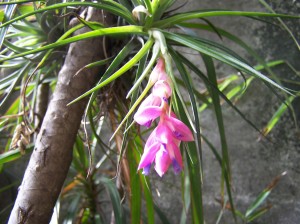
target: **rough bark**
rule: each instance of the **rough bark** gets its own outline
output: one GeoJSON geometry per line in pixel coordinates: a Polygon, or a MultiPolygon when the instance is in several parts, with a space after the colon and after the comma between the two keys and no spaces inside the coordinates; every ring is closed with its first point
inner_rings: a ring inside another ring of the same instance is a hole
{"type": "MultiPolygon", "coordinates": [[[[91,88],[95,83],[100,72],[99,68],[95,68],[82,71],[79,75],[73,76],[77,71],[85,65],[103,58],[103,39],[99,38],[95,38],[84,41],[77,42],[70,45],[64,64],[58,76],[58,82],[52,99],[49,105],[45,116],[32,154],[16,199],[9,221],[10,224],[23,223],[38,224],[49,223],[52,215],[55,204],[59,195],[70,166],[72,159],[72,152],[73,146],[87,101],[86,99],[67,107],[68,103],[91,88]]],[[[103,21],[104,16],[101,11],[89,8],[86,15],[88,20],[97,21],[103,21]]],[[[89,30],[85,28],[79,31],[81,33],[89,30]]]]}
{"type": "Polygon", "coordinates": [[[38,88],[37,90],[36,103],[34,113],[34,123],[35,123],[34,127],[35,127],[37,131],[36,132],[37,134],[35,134],[34,139],[36,139],[37,135],[41,127],[42,122],[45,116],[47,110],[49,99],[48,101],[50,87],[49,83],[41,83],[38,88]]]}

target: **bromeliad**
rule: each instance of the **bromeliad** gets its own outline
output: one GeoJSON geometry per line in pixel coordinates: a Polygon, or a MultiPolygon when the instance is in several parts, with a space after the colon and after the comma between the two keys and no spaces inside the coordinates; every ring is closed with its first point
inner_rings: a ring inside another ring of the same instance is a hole
{"type": "Polygon", "coordinates": [[[159,176],[163,176],[172,163],[174,171],[177,175],[182,169],[183,165],[181,153],[179,148],[181,141],[194,141],[193,135],[189,128],[184,123],[180,121],[172,111],[168,104],[168,98],[172,95],[171,82],[165,71],[164,59],[160,58],[158,62],[150,76],[150,80],[154,81],[155,83],[152,89],[152,93],[142,102],[139,108],[134,116],[134,120],[141,125],[148,127],[150,127],[152,123],[156,118],[160,118],[159,124],[150,135],[145,145],[145,148],[138,169],[143,169],[143,174],[149,174],[152,163],[155,162],[155,169],[159,176]]]}

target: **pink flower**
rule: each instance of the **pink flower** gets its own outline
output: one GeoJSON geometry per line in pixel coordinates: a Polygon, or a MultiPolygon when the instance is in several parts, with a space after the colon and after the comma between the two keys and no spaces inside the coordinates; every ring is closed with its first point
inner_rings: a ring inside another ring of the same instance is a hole
{"type": "Polygon", "coordinates": [[[142,173],[146,175],[149,173],[152,163],[155,162],[155,169],[157,173],[162,177],[172,163],[174,171],[177,174],[182,170],[183,164],[181,155],[179,147],[181,141],[193,141],[193,136],[191,132],[187,126],[182,122],[175,117],[175,114],[172,113],[170,117],[166,114],[163,114],[160,121],[158,125],[151,134],[148,139],[145,146],[144,153],[142,156],[138,169],[144,169],[142,173]]]}
{"type": "Polygon", "coordinates": [[[152,123],[156,118],[161,117],[158,125],[150,135],[145,145],[145,148],[138,169],[143,169],[143,174],[147,175],[150,171],[152,163],[155,163],[155,169],[159,176],[163,176],[172,163],[174,171],[177,174],[182,170],[183,164],[181,153],[179,148],[181,141],[194,141],[193,135],[189,128],[184,123],[177,119],[176,115],[170,110],[168,103],[168,99],[172,94],[172,90],[170,86],[170,80],[165,71],[165,66],[164,61],[161,57],[150,76],[150,82],[155,84],[153,85],[152,92],[141,104],[134,116],[134,120],[141,125],[148,127],[150,127],[152,123]]]}
{"type": "Polygon", "coordinates": [[[134,116],[134,120],[141,125],[143,125],[149,128],[151,124],[153,120],[154,120],[162,114],[165,109],[167,105],[167,100],[171,95],[171,89],[169,85],[166,81],[162,80],[158,80],[155,84],[152,90],[152,92],[141,104],[139,108],[134,116]]]}
{"type": "Polygon", "coordinates": [[[165,65],[164,60],[165,59],[161,58],[157,61],[157,63],[152,72],[151,73],[149,78],[150,82],[155,83],[160,80],[164,80],[170,83],[169,77],[168,76],[165,70],[165,65]]]}

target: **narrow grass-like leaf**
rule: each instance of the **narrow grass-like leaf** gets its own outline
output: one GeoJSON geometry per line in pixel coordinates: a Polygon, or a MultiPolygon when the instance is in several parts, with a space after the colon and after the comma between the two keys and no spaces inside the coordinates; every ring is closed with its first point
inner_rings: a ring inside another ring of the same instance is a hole
{"type": "MultiPolygon", "coordinates": [[[[184,144],[183,150],[185,153],[188,166],[190,185],[190,191],[192,215],[193,223],[198,224],[203,224],[204,222],[203,206],[202,199],[202,176],[200,170],[201,170],[200,157],[199,153],[197,149],[197,146],[195,142],[190,142],[184,144]]],[[[187,117],[183,107],[183,103],[181,100],[177,100],[177,107],[178,105],[177,111],[178,109],[180,119],[186,124],[188,123],[188,117],[187,117]]]]}
{"type": "MultiPolygon", "coordinates": [[[[228,86],[230,84],[234,81],[238,79],[239,78],[238,76],[234,74],[235,75],[231,75],[225,78],[221,81],[219,81],[218,85],[217,89],[218,88],[220,92],[223,92],[228,86]]],[[[207,103],[201,104],[203,105],[199,108],[199,112],[202,112],[204,110],[211,104],[212,100],[209,96],[208,99],[209,102],[207,103]]],[[[230,99],[229,97],[228,99],[230,99]]]]}
{"type": "Polygon", "coordinates": [[[263,61],[256,52],[241,39],[235,35],[232,34],[223,29],[220,28],[212,25],[208,25],[200,23],[181,23],[178,25],[183,27],[197,29],[213,32],[217,34],[220,38],[225,37],[230,40],[237,44],[243,48],[260,63],[263,61]]]}
{"type": "Polygon", "coordinates": [[[5,96],[2,100],[0,104],[0,108],[2,107],[9,98],[13,92],[15,88],[19,83],[30,67],[31,65],[31,63],[26,63],[28,64],[25,64],[23,68],[20,71],[18,75],[10,86],[8,90],[7,88],[7,92],[5,96]]]}
{"type": "Polygon", "coordinates": [[[207,88],[212,87],[210,88],[214,88],[214,90],[218,92],[219,96],[221,96],[239,115],[252,127],[258,132],[261,133],[260,129],[253,124],[237,107],[226,97],[226,95],[221,92],[217,87],[218,86],[214,86],[210,80],[199,70],[197,66],[196,66],[183,56],[179,54],[183,63],[187,65],[191,70],[203,80],[207,87],[207,88]]]}
{"type": "MultiPolygon", "coordinates": [[[[4,23],[10,20],[13,16],[16,9],[17,5],[13,4],[12,5],[8,5],[5,7],[4,14],[4,19],[2,20],[3,22],[4,23]]],[[[0,32],[0,50],[2,47],[2,45],[5,38],[5,36],[8,30],[8,27],[2,27],[0,26],[1,27],[0,32]]]]}
{"type": "Polygon", "coordinates": [[[241,71],[249,74],[259,78],[268,83],[288,93],[289,93],[286,89],[282,87],[278,84],[250,66],[244,62],[240,60],[233,55],[229,54],[229,51],[226,52],[219,48],[218,49],[218,45],[213,45],[213,43],[203,42],[203,40],[192,38],[185,35],[184,35],[165,32],[164,33],[167,39],[172,40],[183,45],[184,46],[188,47],[200,52],[201,53],[209,56],[225,63],[241,71]]]}
{"type": "Polygon", "coordinates": [[[116,72],[93,88],[77,98],[68,104],[69,105],[76,102],[81,99],[87,96],[113,81],[120,76],[133,67],[148,51],[151,47],[154,41],[151,37],[145,44],[130,61],[129,61],[117,71],[116,72]]]}
{"type": "MultiPolygon", "coordinates": [[[[195,95],[196,99],[197,99],[204,103],[209,104],[210,104],[210,103],[205,95],[206,94],[200,93],[193,85],[193,92],[195,95]]],[[[180,79],[176,77],[175,76],[176,84],[177,82],[180,86],[184,87],[185,86],[184,82],[180,79]]]]}
{"type": "MultiPolygon", "coordinates": [[[[154,16],[153,21],[159,21],[164,14],[166,14],[170,13],[170,11],[166,11],[177,1],[175,0],[165,0],[160,2],[160,6],[158,7],[154,16]]],[[[173,10],[174,9],[170,10],[173,11],[173,10]]],[[[181,7],[180,5],[179,7],[181,7]]]]}
{"type": "Polygon", "coordinates": [[[266,199],[282,177],[286,175],[287,172],[284,172],[274,178],[271,182],[258,196],[255,200],[248,208],[245,214],[246,219],[247,218],[250,217],[253,213],[266,199]]]}
{"type": "Polygon", "coordinates": [[[209,140],[203,135],[201,135],[201,137],[203,140],[209,147],[213,153],[219,163],[220,167],[222,167],[222,158],[218,151],[217,150],[209,140]]]}
{"type": "Polygon", "coordinates": [[[45,1],[35,0],[20,0],[16,1],[12,1],[4,2],[0,2],[0,5],[5,5],[20,4],[24,3],[39,2],[43,2],[45,1]]]}
{"type": "Polygon", "coordinates": [[[285,102],[281,104],[281,105],[273,115],[272,117],[264,128],[262,132],[264,136],[268,135],[268,134],[278,122],[280,118],[287,109],[288,109],[292,102],[295,98],[295,96],[290,96],[285,102]]]}
{"type": "Polygon", "coordinates": [[[153,26],[160,28],[167,28],[177,23],[189,20],[200,18],[212,17],[227,16],[237,16],[258,17],[277,17],[295,19],[300,19],[300,16],[292,15],[270,13],[258,12],[235,11],[212,10],[198,10],[198,11],[183,13],[178,14],[162,20],[158,21],[153,24],[153,26]]]}
{"type": "Polygon", "coordinates": [[[83,171],[85,171],[88,166],[88,159],[84,150],[85,148],[83,142],[83,140],[77,136],[75,144],[76,148],[76,152],[78,153],[78,158],[82,165],[83,171]]]}
{"type": "Polygon", "coordinates": [[[0,8],[0,23],[2,23],[4,19],[4,10],[1,10],[0,8]]]}
{"type": "Polygon", "coordinates": [[[118,1],[122,6],[126,7],[128,11],[132,11],[132,7],[129,1],[127,0],[118,0],[118,1]]]}
{"type": "Polygon", "coordinates": [[[132,40],[130,41],[129,41],[115,57],[114,59],[106,70],[102,77],[101,78],[99,82],[99,84],[103,81],[104,81],[111,76],[112,73],[117,70],[118,67],[123,63],[126,58],[130,54],[135,50],[136,46],[134,41],[132,40]]]}
{"type": "MultiPolygon", "coordinates": [[[[281,18],[277,18],[277,19],[282,26],[288,33],[293,40],[296,45],[298,48],[298,50],[300,50],[300,46],[295,36],[291,30],[289,28],[284,22],[281,18]]],[[[260,3],[265,6],[265,8],[271,12],[272,13],[276,14],[276,13],[272,8],[267,2],[263,0],[259,0],[260,3]]]]}
{"type": "MultiPolygon", "coordinates": [[[[218,92],[214,89],[209,87],[209,91],[212,98],[213,104],[218,126],[221,144],[222,152],[222,174],[224,178],[226,184],[227,192],[233,216],[236,222],[236,218],[234,205],[231,192],[231,181],[230,162],[229,157],[228,148],[225,131],[221,106],[218,92]]],[[[215,86],[217,86],[217,79],[215,71],[215,69],[212,58],[209,57],[205,55],[202,55],[203,60],[206,67],[208,78],[212,83],[215,86]]]]}
{"type": "Polygon", "coordinates": [[[167,217],[161,209],[155,204],[154,203],[154,208],[156,213],[161,221],[161,223],[165,224],[169,224],[171,223],[168,219],[167,217]]]}
{"type": "MultiPolygon", "coordinates": [[[[7,152],[0,154],[0,165],[10,162],[11,162],[22,157],[22,155],[19,149],[13,149],[15,150],[11,150],[7,152]]],[[[33,149],[33,144],[31,144],[26,147],[26,153],[31,153],[31,152],[33,149]]]]}
{"type": "Polygon", "coordinates": [[[25,48],[23,48],[18,46],[14,43],[10,43],[9,41],[4,40],[3,45],[7,48],[14,52],[15,53],[20,53],[27,52],[29,50],[31,49],[25,48]]]}
{"type": "MultiPolygon", "coordinates": [[[[196,138],[195,140],[197,143],[198,152],[200,156],[200,164],[202,164],[202,155],[200,131],[200,121],[199,119],[197,106],[196,102],[195,97],[189,75],[186,70],[179,57],[175,51],[170,47],[169,46],[169,50],[173,60],[184,82],[189,95],[193,113],[194,117],[194,122],[196,133],[196,138]]],[[[200,165],[200,172],[202,175],[202,168],[200,165]]]]}
{"type": "MultiPolygon", "coordinates": [[[[262,58],[250,47],[242,40],[238,37],[224,30],[217,27],[213,28],[210,27],[206,25],[198,23],[180,23],[180,25],[186,27],[206,30],[219,33],[217,34],[225,37],[234,42],[246,50],[249,54],[255,58],[260,65],[255,67],[256,70],[260,70],[264,69],[275,81],[281,85],[281,83],[277,76],[275,75],[271,69],[273,66],[284,63],[284,62],[280,60],[271,62],[267,62],[262,58]]],[[[268,83],[269,82],[264,82],[269,89],[284,103],[282,99],[273,89],[268,83]]],[[[296,125],[297,127],[296,117],[295,112],[293,108],[290,108],[296,125]]],[[[283,93],[285,98],[288,100],[288,96],[284,91],[283,93]]],[[[249,82],[253,80],[248,78],[249,82]]],[[[292,69],[296,74],[297,72],[296,70],[295,72],[293,68],[292,69]]],[[[279,21],[283,21],[279,18],[278,19],[279,21]]],[[[234,89],[231,93],[232,95],[234,91],[234,89]]],[[[238,88],[236,88],[235,90],[236,92],[238,88]]],[[[296,42],[298,45],[297,41],[296,42]]]]}
{"type": "Polygon", "coordinates": [[[109,63],[110,61],[111,63],[112,58],[108,58],[100,61],[93,62],[87,65],[86,65],[79,70],[78,70],[74,76],[78,75],[81,72],[85,69],[91,68],[99,66],[102,66],[109,63]]]}
{"type": "Polygon", "coordinates": [[[68,203],[67,214],[66,214],[64,219],[62,223],[65,224],[73,223],[74,216],[75,218],[77,213],[78,215],[79,204],[80,206],[80,201],[82,196],[79,194],[75,194],[75,195],[71,197],[68,203]]]}
{"type": "Polygon", "coordinates": [[[149,224],[153,224],[155,223],[154,214],[154,205],[151,191],[149,178],[145,176],[139,172],[140,181],[141,181],[143,189],[145,199],[146,203],[147,219],[147,223],[149,224]]]}
{"type": "Polygon", "coordinates": [[[265,189],[263,189],[265,190],[261,192],[255,200],[249,207],[246,212],[245,216],[246,218],[250,217],[259,206],[264,202],[265,202],[265,201],[271,192],[272,189],[267,189],[269,188],[265,189]]]}
{"type": "Polygon", "coordinates": [[[86,7],[92,7],[105,10],[121,17],[125,19],[128,23],[132,24],[136,24],[136,22],[129,11],[123,6],[117,3],[117,2],[106,0],[107,1],[102,1],[101,4],[97,3],[89,2],[81,2],[77,1],[64,3],[59,3],[48,6],[41,9],[38,9],[33,12],[27,13],[10,20],[4,23],[0,26],[0,28],[4,27],[14,22],[25,18],[36,14],[48,11],[53,10],[59,9],[67,7],[77,7],[81,6],[86,7]]]}
{"type": "Polygon", "coordinates": [[[257,210],[247,217],[246,222],[247,220],[247,223],[251,222],[260,217],[271,209],[272,206],[270,205],[268,205],[264,207],[257,210]]]}
{"type": "Polygon", "coordinates": [[[139,224],[141,221],[141,211],[142,205],[141,190],[142,188],[139,176],[137,173],[138,163],[138,157],[136,148],[135,150],[135,145],[132,141],[128,141],[127,151],[126,155],[129,162],[130,178],[130,191],[131,189],[130,202],[131,222],[133,224],[139,224]]]}
{"type": "Polygon", "coordinates": [[[44,34],[43,31],[38,27],[30,23],[28,24],[29,23],[24,24],[26,23],[22,24],[12,24],[13,27],[18,30],[18,32],[20,31],[26,33],[28,35],[34,35],[45,36],[45,32],[44,34]]]}
{"type": "Polygon", "coordinates": [[[180,224],[185,224],[187,223],[187,219],[190,208],[191,202],[191,189],[190,182],[189,171],[186,158],[185,160],[184,158],[184,170],[182,176],[181,174],[181,179],[182,185],[181,183],[182,189],[182,194],[183,208],[181,213],[180,224]]]}
{"type": "MultiPolygon", "coordinates": [[[[140,156],[138,151],[136,149],[137,144],[142,149],[141,140],[137,135],[132,141],[128,141],[129,134],[126,130],[123,134],[122,144],[121,149],[119,161],[121,161],[121,157],[122,157],[126,148],[128,149],[126,154],[129,161],[130,173],[131,189],[132,193],[131,200],[131,223],[135,224],[139,224],[141,221],[141,210],[142,204],[141,195],[142,183],[140,179],[140,175],[137,172],[138,164],[140,160],[140,156]]],[[[138,67],[135,80],[137,80],[143,72],[147,61],[148,53],[140,61],[138,67]]],[[[130,108],[132,107],[138,98],[138,89],[134,89],[131,99],[130,108]]],[[[125,130],[129,128],[131,123],[133,119],[133,115],[130,115],[127,120],[125,130]]],[[[133,136],[129,137],[133,139],[133,136]]]]}
{"type": "Polygon", "coordinates": [[[51,49],[62,46],[67,44],[86,39],[103,36],[110,35],[123,35],[142,34],[146,34],[142,31],[142,27],[138,26],[122,26],[118,27],[114,27],[106,28],[95,30],[81,34],[65,39],[57,41],[57,42],[41,47],[37,49],[32,50],[19,54],[4,58],[5,59],[0,59],[0,62],[6,61],[15,58],[22,57],[27,55],[32,54],[50,49],[51,49]]]}
{"type": "Polygon", "coordinates": [[[3,90],[7,89],[5,88],[11,85],[14,81],[18,75],[18,71],[19,70],[15,71],[5,77],[0,80],[0,91],[3,90]]]}
{"type": "Polygon", "coordinates": [[[11,188],[16,186],[20,184],[20,182],[18,181],[16,181],[7,185],[5,185],[5,186],[0,188],[0,194],[1,194],[7,190],[9,190],[11,188]]]}
{"type": "Polygon", "coordinates": [[[124,222],[124,214],[119,193],[115,185],[111,180],[107,178],[102,177],[97,180],[104,185],[108,191],[112,203],[115,220],[116,224],[123,224],[124,222]]]}

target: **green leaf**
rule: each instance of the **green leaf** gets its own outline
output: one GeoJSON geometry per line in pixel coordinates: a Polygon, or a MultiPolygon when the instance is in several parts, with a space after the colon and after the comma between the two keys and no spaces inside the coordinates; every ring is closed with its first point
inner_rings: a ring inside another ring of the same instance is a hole
{"type": "MultiPolygon", "coordinates": [[[[172,57],[183,80],[186,88],[188,92],[190,99],[191,104],[194,117],[194,122],[196,134],[196,139],[198,152],[200,156],[200,164],[202,164],[202,156],[201,139],[200,134],[201,136],[200,129],[200,122],[198,114],[197,106],[193,89],[191,80],[190,79],[189,75],[186,70],[180,59],[180,58],[176,52],[170,47],[169,46],[169,50],[172,57]]],[[[201,174],[202,172],[202,166],[200,172],[201,174]]]]}
{"type": "Polygon", "coordinates": [[[85,97],[100,89],[101,88],[106,85],[113,81],[120,76],[133,67],[149,50],[154,42],[152,38],[146,42],[146,43],[137,53],[134,57],[123,66],[117,71],[109,77],[90,90],[78,97],[68,104],[69,105],[76,102],[85,97]]]}
{"type": "MultiPolygon", "coordinates": [[[[139,136],[134,137],[135,133],[131,133],[131,136],[127,131],[123,133],[123,135],[121,150],[119,158],[119,164],[126,148],[127,152],[126,154],[129,162],[130,174],[131,190],[132,194],[130,200],[131,198],[131,223],[135,224],[139,224],[141,221],[141,214],[142,200],[141,196],[142,182],[140,179],[140,174],[137,173],[138,164],[141,158],[137,148],[142,148],[141,140],[139,136]],[[133,139],[132,141],[128,141],[128,139],[133,139]]],[[[143,58],[140,60],[136,74],[135,82],[143,72],[146,62],[148,54],[145,54],[143,58]]],[[[130,108],[131,108],[138,97],[138,89],[134,89],[131,99],[130,108]]],[[[130,115],[127,120],[125,130],[129,128],[133,118],[132,119],[133,115],[130,115]]]]}
{"type": "Polygon", "coordinates": [[[260,217],[264,214],[271,209],[272,206],[270,205],[271,206],[266,206],[262,208],[257,210],[250,215],[249,216],[247,219],[247,222],[251,222],[256,219],[260,217]]]}
{"type": "Polygon", "coordinates": [[[161,223],[166,224],[170,224],[170,222],[167,217],[161,209],[155,204],[154,203],[154,208],[156,213],[160,219],[161,221],[161,223]]]}
{"type": "Polygon", "coordinates": [[[262,132],[262,133],[264,136],[268,135],[268,134],[274,127],[276,125],[283,114],[291,105],[292,102],[295,98],[295,96],[290,96],[286,101],[281,104],[281,105],[273,115],[271,119],[270,119],[268,123],[264,128],[262,132]]]}
{"type": "MultiPolygon", "coordinates": [[[[183,151],[184,151],[186,156],[185,156],[188,166],[189,177],[190,185],[190,193],[191,203],[192,215],[193,223],[198,224],[203,224],[204,222],[203,206],[202,197],[202,176],[201,171],[200,156],[195,142],[184,143],[183,151]]],[[[185,112],[183,107],[183,103],[181,100],[177,100],[177,104],[178,108],[177,109],[179,113],[178,115],[182,121],[186,124],[188,123],[188,118],[185,112]]]]}
{"type": "Polygon", "coordinates": [[[0,108],[2,108],[6,101],[8,100],[15,89],[16,87],[20,82],[23,77],[24,76],[25,76],[28,71],[29,68],[30,70],[31,65],[30,61],[29,63],[25,64],[23,68],[21,69],[20,70],[18,75],[11,84],[9,88],[5,91],[7,92],[5,96],[2,100],[0,104],[0,108]]]}
{"type": "Polygon", "coordinates": [[[32,4],[25,4],[23,5],[18,5],[18,8],[17,9],[21,15],[29,13],[34,12],[34,8],[32,4]]]}
{"type": "Polygon", "coordinates": [[[4,19],[4,10],[1,9],[0,12],[0,23],[2,23],[4,19]]]}
{"type": "Polygon", "coordinates": [[[233,11],[213,10],[207,11],[209,10],[198,10],[198,11],[183,13],[177,14],[165,19],[158,21],[153,24],[153,26],[160,28],[167,28],[177,23],[189,20],[200,18],[212,17],[227,16],[237,16],[258,17],[278,17],[296,19],[300,19],[300,16],[297,16],[281,14],[258,12],[233,11]]]}
{"type": "Polygon", "coordinates": [[[260,206],[261,206],[264,201],[265,203],[265,201],[270,194],[273,189],[277,184],[281,177],[282,178],[285,174],[286,176],[286,172],[283,172],[283,173],[274,178],[270,184],[259,194],[255,200],[248,208],[245,214],[245,216],[247,219],[253,215],[255,210],[260,206]]]}
{"type": "Polygon", "coordinates": [[[250,217],[257,208],[264,202],[265,202],[265,201],[271,192],[271,189],[265,189],[265,190],[261,192],[255,200],[249,207],[246,212],[245,216],[246,218],[250,217]]]}
{"type": "MultiPolygon", "coordinates": [[[[284,30],[286,30],[290,36],[291,37],[298,48],[298,50],[300,50],[300,46],[294,34],[293,33],[281,18],[277,18],[277,19],[282,26],[284,30]]],[[[271,12],[272,13],[276,14],[276,13],[272,8],[267,2],[263,0],[259,0],[260,3],[265,6],[265,8],[271,12]]]]}
{"type": "Polygon", "coordinates": [[[142,186],[140,180],[138,173],[137,175],[138,162],[140,158],[136,149],[135,150],[135,145],[133,141],[129,141],[128,144],[127,151],[126,155],[129,162],[130,178],[130,191],[131,189],[130,202],[131,222],[133,224],[139,224],[141,221],[141,216],[142,200],[141,196],[142,196],[141,192],[142,186]]]}
{"type": "Polygon", "coordinates": [[[16,1],[1,2],[0,1],[0,6],[3,5],[7,5],[18,4],[27,3],[36,2],[40,2],[44,3],[46,1],[34,0],[18,0],[16,1]]]}
{"type": "Polygon", "coordinates": [[[111,201],[113,208],[115,219],[116,224],[123,224],[124,222],[124,214],[119,193],[117,189],[115,184],[109,179],[104,177],[100,177],[102,178],[98,178],[98,181],[104,185],[108,191],[111,201]]]}
{"type": "MultiPolygon", "coordinates": [[[[11,4],[13,5],[8,5],[5,7],[4,14],[4,19],[3,17],[2,22],[4,22],[5,24],[5,22],[10,20],[13,16],[15,12],[16,8],[17,5],[11,4]]],[[[5,36],[8,30],[8,27],[3,27],[3,28],[0,26],[1,27],[0,32],[0,50],[2,47],[2,45],[5,38],[5,36]]]]}
{"type": "Polygon", "coordinates": [[[10,60],[14,58],[22,57],[27,55],[32,54],[46,50],[51,49],[65,45],[71,43],[78,41],[87,39],[97,37],[108,35],[123,35],[142,34],[146,34],[142,31],[142,27],[138,26],[122,26],[118,27],[114,27],[106,28],[95,30],[81,34],[65,39],[59,40],[56,42],[42,47],[19,54],[8,57],[5,58],[0,60],[0,63],[4,61],[10,60]]]}
{"type": "Polygon", "coordinates": [[[77,153],[74,153],[74,156],[78,157],[77,159],[80,161],[82,170],[80,170],[84,173],[85,172],[87,167],[88,167],[89,162],[85,152],[85,149],[83,141],[79,136],[76,137],[75,148],[77,153]]]}
{"type": "Polygon", "coordinates": [[[119,16],[123,18],[130,24],[136,24],[136,22],[132,16],[131,12],[128,11],[125,7],[121,5],[116,2],[107,0],[102,0],[101,3],[102,4],[90,2],[82,2],[78,1],[63,3],[59,3],[48,6],[41,9],[38,9],[32,12],[24,14],[8,21],[4,23],[0,26],[0,28],[4,27],[14,22],[25,18],[33,15],[47,11],[54,10],[67,7],[77,7],[81,6],[86,7],[90,6],[98,9],[102,9],[111,13],[119,16]]]}
{"type": "Polygon", "coordinates": [[[197,75],[204,81],[204,83],[207,87],[208,88],[212,88],[216,91],[218,92],[219,96],[221,96],[236,112],[252,127],[258,132],[261,133],[261,131],[253,123],[227,98],[225,94],[224,94],[220,91],[219,90],[217,86],[213,85],[211,81],[199,70],[197,66],[190,62],[190,60],[179,54],[181,59],[183,62],[185,64],[197,75]]]}
{"type": "MultiPolygon", "coordinates": [[[[211,95],[214,107],[214,111],[216,116],[219,132],[221,144],[222,152],[222,177],[223,175],[225,181],[230,204],[233,216],[236,222],[236,218],[234,205],[231,192],[231,178],[230,163],[228,149],[227,141],[225,133],[225,129],[223,119],[222,111],[220,103],[219,95],[218,91],[214,91],[216,90],[212,88],[209,88],[210,95],[211,95]]],[[[202,55],[203,60],[206,67],[208,78],[212,83],[215,86],[217,86],[217,78],[212,58],[209,57],[205,55],[202,55]]]]}
{"type": "MultiPolygon", "coordinates": [[[[10,162],[11,162],[22,157],[21,153],[19,149],[13,149],[15,150],[11,150],[7,152],[0,154],[0,165],[10,162]]],[[[33,149],[33,144],[31,144],[26,147],[26,152],[30,154],[33,149]]]]}
{"type": "Polygon", "coordinates": [[[286,89],[282,87],[278,84],[258,71],[251,67],[251,66],[240,60],[234,55],[230,53],[229,54],[230,50],[225,52],[223,46],[221,50],[219,45],[199,38],[193,37],[193,38],[185,35],[179,34],[172,34],[168,32],[163,32],[167,39],[174,41],[182,45],[193,49],[201,53],[216,59],[225,63],[241,71],[257,77],[261,79],[267,83],[272,85],[288,93],[290,93],[286,89]]]}
{"type": "Polygon", "coordinates": [[[145,176],[139,172],[140,180],[142,184],[144,195],[146,203],[147,221],[148,224],[153,224],[155,223],[154,214],[154,205],[152,196],[150,183],[149,178],[145,176]]]}
{"type": "Polygon", "coordinates": [[[110,77],[114,71],[116,71],[118,67],[119,67],[121,63],[123,63],[126,58],[130,54],[134,51],[137,46],[136,46],[135,42],[131,40],[132,41],[129,41],[115,57],[114,59],[106,70],[102,77],[101,78],[98,84],[98,85],[103,81],[110,77]]]}

